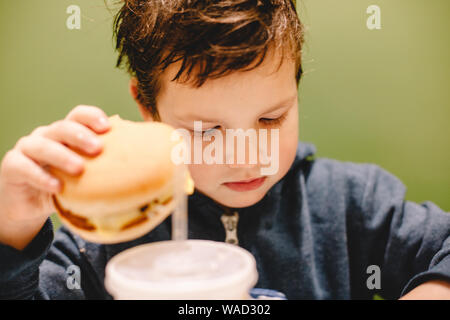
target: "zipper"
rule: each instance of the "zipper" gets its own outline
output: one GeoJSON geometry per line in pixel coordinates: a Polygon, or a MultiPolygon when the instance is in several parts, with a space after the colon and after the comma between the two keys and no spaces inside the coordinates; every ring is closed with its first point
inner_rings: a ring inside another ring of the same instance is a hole
{"type": "Polygon", "coordinates": [[[234,212],[226,211],[221,215],[221,220],[224,226],[226,234],[225,242],[228,243],[238,245],[239,243],[237,235],[237,229],[239,217],[238,211],[232,211],[234,212]]]}

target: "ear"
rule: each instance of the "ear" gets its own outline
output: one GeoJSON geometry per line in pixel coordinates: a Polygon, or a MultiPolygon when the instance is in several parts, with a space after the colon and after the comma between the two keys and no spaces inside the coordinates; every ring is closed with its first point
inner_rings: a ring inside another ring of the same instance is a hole
{"type": "Polygon", "coordinates": [[[135,76],[130,79],[129,86],[129,91],[131,95],[137,104],[142,117],[145,121],[154,121],[153,116],[152,118],[151,114],[142,104],[137,98],[138,94],[137,84],[137,80],[135,76]]]}

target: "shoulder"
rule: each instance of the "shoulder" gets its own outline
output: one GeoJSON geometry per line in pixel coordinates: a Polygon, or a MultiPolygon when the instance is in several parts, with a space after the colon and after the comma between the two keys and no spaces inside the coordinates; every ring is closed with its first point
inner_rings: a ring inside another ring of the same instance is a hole
{"type": "Polygon", "coordinates": [[[297,151],[297,155],[289,173],[294,179],[303,179],[308,197],[327,199],[351,201],[356,202],[362,206],[367,202],[372,200],[375,194],[379,196],[388,198],[396,195],[403,197],[406,189],[404,185],[397,177],[378,165],[373,163],[359,163],[334,159],[323,157],[316,157],[315,153],[316,149],[314,145],[308,143],[300,142],[297,151]]]}

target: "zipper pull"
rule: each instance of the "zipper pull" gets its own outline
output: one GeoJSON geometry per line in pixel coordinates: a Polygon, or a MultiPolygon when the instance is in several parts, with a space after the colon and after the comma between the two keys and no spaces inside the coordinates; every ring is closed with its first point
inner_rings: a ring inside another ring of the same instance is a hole
{"type": "Polygon", "coordinates": [[[221,220],[224,226],[226,233],[226,237],[225,242],[228,243],[237,245],[239,244],[237,234],[237,228],[239,217],[238,212],[234,210],[233,214],[226,212],[221,216],[221,220]]]}

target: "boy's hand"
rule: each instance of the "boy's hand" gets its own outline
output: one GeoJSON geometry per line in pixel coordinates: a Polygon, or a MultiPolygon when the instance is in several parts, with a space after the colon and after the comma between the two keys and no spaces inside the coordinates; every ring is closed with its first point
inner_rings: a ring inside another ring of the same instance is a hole
{"type": "Polygon", "coordinates": [[[401,300],[450,300],[450,282],[442,280],[431,280],[420,285],[415,288],[399,299],[401,300]]]}
{"type": "Polygon", "coordinates": [[[0,242],[10,245],[18,249],[23,249],[34,237],[39,231],[47,219],[55,210],[51,197],[52,194],[61,190],[61,182],[46,170],[47,166],[52,166],[72,175],[80,175],[84,169],[84,159],[73,150],[92,156],[99,155],[102,149],[101,142],[95,134],[107,132],[110,127],[107,115],[97,107],[80,105],[71,110],[64,120],[57,121],[49,125],[36,128],[30,135],[20,138],[12,150],[7,152],[2,161],[0,169],[0,242]]]}

